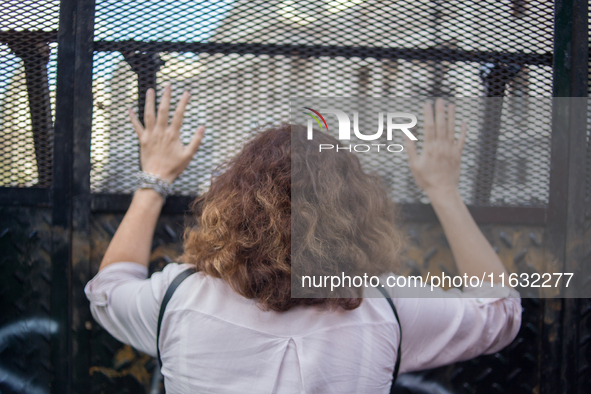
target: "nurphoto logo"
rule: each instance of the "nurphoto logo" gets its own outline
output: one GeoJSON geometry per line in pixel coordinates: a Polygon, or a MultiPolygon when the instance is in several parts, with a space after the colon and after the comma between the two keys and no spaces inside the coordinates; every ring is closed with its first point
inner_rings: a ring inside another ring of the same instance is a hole
{"type": "MultiPolygon", "coordinates": [[[[336,116],[338,123],[338,139],[342,141],[346,141],[351,139],[351,124],[349,116],[343,110],[333,109],[325,109],[318,111],[308,107],[302,107],[311,112],[303,112],[310,117],[307,122],[307,136],[308,140],[313,140],[313,121],[316,121],[321,131],[325,129],[328,133],[328,126],[326,121],[322,114],[332,114],[336,116]]],[[[417,118],[414,114],[403,112],[386,112],[386,139],[390,142],[393,138],[394,130],[401,130],[410,140],[418,140],[409,130],[417,124],[417,118]]],[[[385,148],[386,151],[395,153],[404,151],[403,145],[397,144],[373,144],[356,144],[347,146],[343,146],[328,144],[319,144],[319,151],[335,149],[337,152],[343,150],[351,152],[368,152],[375,149],[379,153],[381,148],[385,148]]],[[[378,112],[378,131],[372,134],[365,134],[360,131],[359,126],[359,117],[358,112],[353,112],[353,130],[354,134],[359,140],[368,141],[374,141],[382,137],[384,130],[384,112],[378,112]]]]}

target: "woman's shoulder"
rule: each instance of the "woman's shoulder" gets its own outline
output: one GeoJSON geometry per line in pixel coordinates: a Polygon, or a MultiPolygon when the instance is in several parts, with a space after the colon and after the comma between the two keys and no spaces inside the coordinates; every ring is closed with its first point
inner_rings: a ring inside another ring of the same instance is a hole
{"type": "MultiPolygon", "coordinates": [[[[173,262],[168,264],[164,267],[162,271],[154,272],[150,278],[152,289],[154,296],[158,300],[162,300],[168,288],[177,276],[184,272],[188,270],[194,270],[194,266],[189,264],[185,264],[173,262]]],[[[192,275],[202,276],[198,272],[192,275]]]]}

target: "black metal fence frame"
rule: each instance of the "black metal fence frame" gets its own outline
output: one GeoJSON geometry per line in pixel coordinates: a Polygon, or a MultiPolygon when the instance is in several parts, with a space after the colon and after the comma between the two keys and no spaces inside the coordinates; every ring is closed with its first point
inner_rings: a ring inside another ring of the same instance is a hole
{"type": "MultiPolygon", "coordinates": [[[[61,0],[58,37],[58,56],[52,186],[48,188],[0,188],[0,205],[50,207],[52,212],[52,271],[51,316],[63,328],[52,340],[53,393],[80,393],[89,391],[89,349],[90,333],[85,323],[91,319],[83,289],[90,276],[90,217],[93,212],[125,212],[132,196],[112,194],[93,194],[90,189],[90,146],[93,102],[92,87],[93,53],[99,51],[135,50],[150,54],[164,51],[282,55],[305,57],[335,56],[387,59],[405,59],[467,61],[511,63],[511,53],[465,51],[446,49],[402,49],[390,48],[253,44],[114,41],[93,41],[95,4],[93,0],[61,0]]],[[[478,223],[539,225],[547,228],[547,253],[555,258],[561,272],[588,272],[582,265],[584,255],[585,183],[587,133],[586,124],[587,108],[578,108],[577,100],[554,107],[553,113],[549,203],[546,208],[530,207],[469,207],[478,223]]],[[[553,65],[553,95],[557,97],[587,97],[589,66],[588,5],[585,0],[560,0],[555,2],[554,54],[519,56],[531,64],[553,65]]],[[[582,335],[578,329],[581,315],[581,300],[573,299],[545,299],[540,386],[542,393],[576,392],[580,376],[580,362],[577,351],[582,335]]],[[[409,204],[402,208],[406,220],[414,222],[432,222],[438,220],[429,205],[409,204]]],[[[169,198],[164,208],[163,213],[181,213],[187,210],[190,197],[174,196],[169,198]]]]}

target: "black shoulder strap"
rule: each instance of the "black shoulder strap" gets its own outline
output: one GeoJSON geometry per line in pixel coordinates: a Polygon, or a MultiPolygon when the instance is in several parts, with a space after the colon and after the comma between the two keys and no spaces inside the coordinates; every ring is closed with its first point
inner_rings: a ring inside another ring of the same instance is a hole
{"type": "Polygon", "coordinates": [[[157,356],[161,367],[162,364],[159,346],[159,340],[162,322],[164,313],[167,305],[174,293],[177,288],[184,280],[195,272],[195,269],[190,268],[177,275],[175,279],[171,282],[166,292],[162,301],[159,313],[157,327],[157,336],[156,340],[157,344],[157,356]]]}
{"type": "MultiPolygon", "coordinates": [[[[195,272],[191,267],[177,275],[177,277],[172,281],[167,290],[164,297],[160,308],[157,327],[157,357],[161,367],[162,365],[159,346],[159,340],[162,320],[167,305],[177,288],[184,280],[195,272]]],[[[399,342],[392,383],[390,392],[392,393],[394,389],[394,385],[398,375],[401,361],[401,348],[402,334],[400,320],[394,304],[392,300],[384,288],[378,286],[378,290],[383,294],[392,309],[399,326],[400,330],[399,342]]]]}
{"type": "Polygon", "coordinates": [[[390,393],[394,393],[394,387],[399,371],[401,360],[401,350],[402,332],[400,320],[397,311],[393,302],[389,295],[383,287],[379,286],[378,285],[378,289],[386,299],[390,306],[398,323],[400,331],[399,341],[396,360],[395,365],[391,387],[390,393]]]}

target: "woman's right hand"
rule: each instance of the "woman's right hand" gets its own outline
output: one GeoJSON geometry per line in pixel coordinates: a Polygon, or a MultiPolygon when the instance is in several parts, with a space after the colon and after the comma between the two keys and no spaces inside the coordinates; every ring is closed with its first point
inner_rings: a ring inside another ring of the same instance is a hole
{"type": "Polygon", "coordinates": [[[481,277],[485,275],[494,282],[498,282],[508,274],[500,259],[475,222],[460,195],[457,187],[459,180],[461,155],[465,140],[467,129],[465,122],[462,123],[461,132],[457,142],[455,138],[455,106],[448,105],[446,118],[445,104],[443,99],[437,99],[435,105],[435,115],[434,117],[431,103],[425,103],[424,110],[425,128],[424,145],[420,156],[418,155],[413,140],[406,144],[409,157],[410,167],[417,183],[427,194],[442,226],[455,259],[460,276],[464,275],[481,277]]]}
{"type": "Polygon", "coordinates": [[[188,90],[182,95],[170,123],[168,122],[170,103],[172,91],[170,84],[165,87],[157,114],[155,114],[155,91],[151,88],[147,90],[146,95],[144,118],[145,126],[141,124],[133,110],[129,109],[130,118],[140,142],[140,161],[142,170],[155,175],[171,183],[181,174],[188,165],[197,151],[204,137],[205,127],[201,126],[196,130],[191,141],[186,145],[182,143],[180,131],[186,107],[189,101],[190,95],[188,90]]]}
{"type": "Polygon", "coordinates": [[[446,114],[446,106],[443,99],[439,98],[435,103],[435,116],[434,116],[431,102],[425,102],[424,107],[424,142],[421,154],[417,154],[415,142],[408,139],[406,145],[409,158],[410,169],[418,186],[426,192],[430,199],[443,194],[456,193],[459,180],[461,155],[464,146],[467,129],[466,123],[462,121],[461,132],[457,142],[455,138],[455,105],[451,104],[447,105],[447,118],[446,114]]]}

